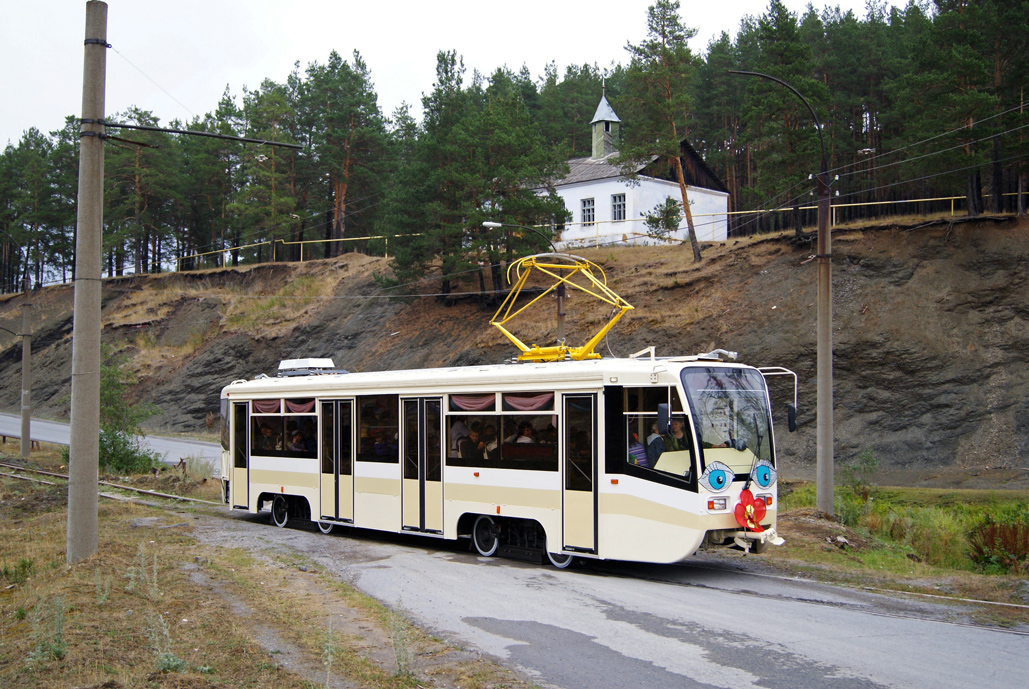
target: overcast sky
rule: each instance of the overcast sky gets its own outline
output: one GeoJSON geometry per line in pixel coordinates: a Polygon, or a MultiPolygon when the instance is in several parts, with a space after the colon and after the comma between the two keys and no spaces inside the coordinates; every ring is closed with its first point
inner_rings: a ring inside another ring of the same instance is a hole
{"type": "MultiPolygon", "coordinates": [[[[538,78],[549,61],[556,61],[561,74],[568,64],[627,62],[625,44],[644,38],[646,9],[654,0],[517,0],[503,3],[486,0],[172,0],[108,0],[108,43],[106,110],[110,116],[134,105],[153,112],[163,124],[175,118],[186,121],[214,110],[227,85],[238,98],[243,86],[257,87],[265,77],[282,82],[298,60],[302,68],[312,61],[324,62],[333,48],[347,60],[358,49],[369,66],[383,112],[388,115],[406,100],[420,117],[420,96],[432,89],[437,51],[456,49],[470,74],[473,68],[487,75],[502,64],[517,72],[523,64],[538,78]]],[[[25,130],[33,126],[45,132],[61,128],[65,115],[80,115],[85,15],[85,0],[4,0],[0,30],[0,57],[4,66],[0,104],[0,146],[18,141],[25,130]]],[[[723,31],[734,36],[743,16],[763,14],[768,0],[680,0],[685,24],[699,29],[691,47],[700,52],[723,31]]],[[[814,1],[816,9],[827,4],[853,10],[859,18],[865,17],[865,0],[814,1]]],[[[803,12],[808,0],[785,0],[791,11],[803,12]]]]}

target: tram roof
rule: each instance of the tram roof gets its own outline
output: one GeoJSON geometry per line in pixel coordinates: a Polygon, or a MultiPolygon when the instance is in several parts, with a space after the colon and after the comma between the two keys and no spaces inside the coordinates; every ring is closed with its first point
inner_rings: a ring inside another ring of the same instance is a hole
{"type": "Polygon", "coordinates": [[[457,367],[323,374],[282,377],[261,376],[251,380],[236,380],[222,389],[222,397],[234,397],[337,394],[364,392],[437,394],[452,392],[563,389],[611,384],[630,385],[651,385],[650,373],[676,370],[689,363],[738,368],[745,365],[701,356],[680,357],[606,358],[592,360],[539,363],[508,363],[457,367]]]}

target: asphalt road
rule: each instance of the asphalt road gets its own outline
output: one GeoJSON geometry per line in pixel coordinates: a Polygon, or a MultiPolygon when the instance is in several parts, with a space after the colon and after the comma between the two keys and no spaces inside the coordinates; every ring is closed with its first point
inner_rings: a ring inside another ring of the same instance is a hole
{"type": "Polygon", "coordinates": [[[518,666],[543,685],[574,689],[642,687],[755,687],[793,689],[832,687],[1023,688],[1029,671],[1029,635],[972,625],[973,606],[882,595],[776,576],[763,569],[760,557],[727,559],[704,553],[679,566],[659,566],[630,563],[602,563],[565,570],[502,558],[480,558],[461,543],[362,531],[321,535],[310,527],[277,529],[269,525],[267,516],[238,515],[233,520],[213,520],[197,533],[202,540],[222,540],[233,547],[278,548],[302,553],[390,606],[399,602],[417,622],[440,635],[518,666]]]}
{"type": "MultiPolygon", "coordinates": [[[[209,461],[216,469],[220,464],[221,448],[219,444],[186,439],[147,435],[143,440],[143,445],[162,455],[165,462],[174,464],[184,457],[198,457],[209,461]]],[[[31,439],[54,444],[68,445],[70,441],[70,429],[69,424],[51,421],[32,419],[30,426],[31,439]]],[[[0,435],[7,437],[10,445],[10,439],[20,439],[21,432],[20,415],[0,413],[0,435]]],[[[16,440],[14,448],[8,450],[17,454],[20,440],[16,440]]]]}

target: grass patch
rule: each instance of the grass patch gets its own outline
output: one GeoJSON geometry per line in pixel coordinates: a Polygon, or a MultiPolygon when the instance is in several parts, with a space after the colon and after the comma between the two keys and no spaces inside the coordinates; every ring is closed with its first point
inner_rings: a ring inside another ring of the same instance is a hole
{"type": "Polygon", "coordinates": [[[225,325],[233,330],[251,334],[266,334],[268,327],[280,323],[293,321],[318,297],[329,295],[335,283],[310,275],[295,275],[274,293],[255,297],[238,287],[238,294],[225,297],[228,304],[225,314],[225,325]]]}
{"type": "Polygon", "coordinates": [[[65,565],[66,503],[51,496],[60,489],[0,477],[0,541],[2,547],[0,600],[0,686],[45,686],[59,689],[89,686],[268,686],[296,689],[325,686],[343,678],[348,684],[376,689],[407,689],[439,683],[476,689],[501,686],[520,688],[532,686],[503,668],[448,646],[411,624],[401,609],[390,610],[350,586],[338,572],[323,572],[317,565],[296,556],[275,557],[244,549],[203,546],[189,535],[193,521],[185,507],[164,508],[104,500],[100,501],[98,553],[84,562],[65,565]],[[268,645],[267,638],[284,639],[300,652],[288,655],[268,645]],[[391,629],[403,630],[400,647],[391,639],[391,629]],[[404,652],[405,667],[398,663],[397,648],[404,652]]]}
{"type": "MultiPolygon", "coordinates": [[[[1029,524],[1028,491],[963,490],[869,486],[865,482],[836,487],[836,519],[827,519],[815,509],[816,486],[810,482],[783,481],[780,485],[778,529],[786,540],[784,547],[767,551],[768,562],[786,571],[802,573],[838,583],[1009,603],[1029,606],[1029,584],[1025,577],[1025,556],[1009,554],[1021,552],[1011,544],[1022,536],[1010,534],[1005,542],[997,531],[997,542],[981,544],[985,554],[979,562],[974,556],[974,534],[985,524],[1029,524]],[[996,564],[1007,557],[1007,567],[996,564]]],[[[1020,609],[992,607],[980,613],[983,622],[994,624],[1029,624],[1029,612],[1020,609]]]]}

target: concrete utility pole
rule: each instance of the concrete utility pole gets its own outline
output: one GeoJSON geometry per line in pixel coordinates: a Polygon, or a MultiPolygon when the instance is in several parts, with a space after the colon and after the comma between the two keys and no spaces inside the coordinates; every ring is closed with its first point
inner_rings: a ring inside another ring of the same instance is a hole
{"type": "Polygon", "coordinates": [[[830,209],[830,192],[824,138],[820,121],[813,108],[804,96],[792,86],[779,78],[761,73],[746,71],[728,70],[729,73],[761,77],[776,82],[787,88],[803,102],[812,115],[819,135],[821,147],[821,163],[816,184],[818,194],[817,273],[817,317],[816,340],[817,353],[816,372],[817,377],[816,424],[816,503],[818,510],[830,516],[834,514],[834,469],[833,446],[834,432],[833,409],[832,326],[831,255],[831,231],[828,225],[830,209]]]}
{"type": "Polygon", "coordinates": [[[104,116],[107,36],[107,4],[98,0],[90,0],[86,5],[86,17],[77,220],[78,228],[75,265],[68,510],[66,560],[71,564],[96,554],[98,541],[98,484],[101,300],[101,281],[104,157],[102,120],[104,116]]]}
{"type": "Polygon", "coordinates": [[[22,320],[22,379],[21,402],[21,456],[24,460],[29,458],[31,449],[30,424],[31,418],[31,355],[32,321],[31,284],[30,277],[26,274],[23,285],[22,320]]]}

